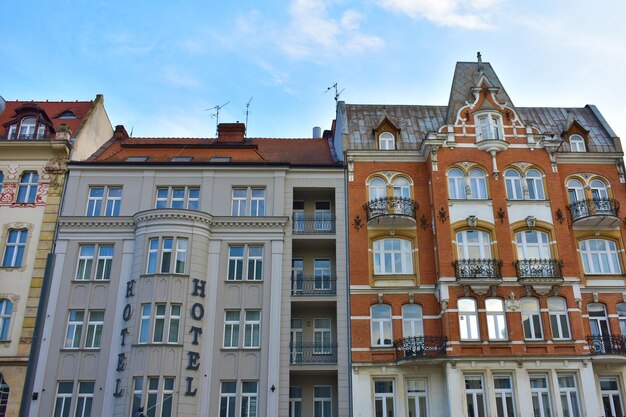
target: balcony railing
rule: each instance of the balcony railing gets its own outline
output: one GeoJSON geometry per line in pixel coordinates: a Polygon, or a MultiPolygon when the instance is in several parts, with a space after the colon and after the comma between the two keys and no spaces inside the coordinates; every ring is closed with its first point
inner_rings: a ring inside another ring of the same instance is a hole
{"type": "Polygon", "coordinates": [[[300,216],[293,216],[293,228],[292,230],[294,234],[330,234],[335,233],[335,217],[330,215],[300,216]]]}
{"type": "Polygon", "coordinates": [[[615,354],[626,355],[626,342],[624,336],[588,336],[587,341],[591,354],[599,355],[604,354],[615,354]]]}
{"type": "Polygon", "coordinates": [[[296,275],[291,277],[291,294],[294,296],[321,296],[336,295],[336,277],[332,277],[327,275],[309,276],[296,275]]]}
{"type": "Polygon", "coordinates": [[[454,261],[453,266],[454,264],[456,278],[467,279],[475,279],[494,278],[498,279],[502,278],[501,269],[502,261],[497,259],[463,259],[461,260],[454,261]]]}
{"type": "Polygon", "coordinates": [[[562,269],[563,262],[558,259],[522,259],[524,260],[519,260],[514,263],[516,269],[517,277],[521,279],[530,278],[563,278],[562,269]]]}
{"type": "Polygon", "coordinates": [[[363,205],[367,214],[367,219],[368,221],[385,216],[401,216],[408,217],[415,219],[418,204],[412,199],[405,197],[397,197],[393,196],[391,197],[383,197],[371,200],[363,205]]]}
{"type": "Polygon", "coordinates": [[[447,337],[439,337],[421,336],[419,337],[410,337],[398,339],[394,342],[394,347],[396,351],[396,360],[413,359],[436,357],[446,355],[446,351],[447,337]]]}
{"type": "Polygon", "coordinates": [[[51,138],[52,137],[48,134],[38,134],[34,133],[30,134],[20,134],[14,133],[10,135],[4,135],[0,136],[0,140],[50,140],[51,138]]]}
{"type": "Polygon", "coordinates": [[[313,343],[290,343],[290,364],[294,365],[301,364],[337,364],[337,344],[313,343]]]}
{"type": "Polygon", "coordinates": [[[578,201],[569,205],[568,207],[573,221],[594,216],[607,216],[618,217],[619,211],[619,203],[615,200],[611,198],[606,198],[604,199],[587,199],[578,201]]]}

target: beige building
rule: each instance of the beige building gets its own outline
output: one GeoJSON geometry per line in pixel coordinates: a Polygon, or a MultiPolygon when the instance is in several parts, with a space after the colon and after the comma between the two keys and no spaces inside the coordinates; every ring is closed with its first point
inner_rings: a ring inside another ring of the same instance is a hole
{"type": "Polygon", "coordinates": [[[30,348],[36,338],[36,320],[40,295],[45,287],[47,260],[53,245],[56,223],[64,187],[67,161],[85,159],[112,135],[112,128],[103,106],[103,97],[99,95],[94,101],[70,102],[34,102],[8,101],[0,119],[0,416],[17,416],[20,408],[30,355],[37,355],[30,348]]]}

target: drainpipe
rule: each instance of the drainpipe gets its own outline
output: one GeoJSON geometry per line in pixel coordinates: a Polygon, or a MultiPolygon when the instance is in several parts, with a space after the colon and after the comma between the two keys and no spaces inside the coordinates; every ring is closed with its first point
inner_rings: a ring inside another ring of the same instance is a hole
{"type": "Polygon", "coordinates": [[[349,210],[348,203],[349,205],[348,192],[348,173],[345,167],[343,171],[344,175],[344,185],[345,217],[344,221],[345,231],[345,237],[346,273],[346,283],[347,305],[347,320],[348,362],[348,377],[349,399],[349,416],[353,415],[352,377],[351,336],[351,320],[350,285],[350,266],[349,243],[349,210]]]}

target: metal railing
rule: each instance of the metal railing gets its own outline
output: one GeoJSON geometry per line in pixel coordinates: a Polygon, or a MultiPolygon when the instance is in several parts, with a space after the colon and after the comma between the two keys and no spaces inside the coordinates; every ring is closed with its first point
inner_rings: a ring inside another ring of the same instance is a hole
{"type": "Polygon", "coordinates": [[[572,217],[572,220],[576,220],[592,216],[612,216],[617,217],[619,212],[619,204],[615,199],[609,198],[603,199],[586,199],[578,201],[569,205],[568,208],[572,217]]]}
{"type": "Polygon", "coordinates": [[[337,344],[313,343],[290,343],[290,364],[337,364],[337,344]]]}
{"type": "Polygon", "coordinates": [[[591,354],[626,354],[626,342],[624,336],[587,336],[587,341],[591,354]]]}
{"type": "Polygon", "coordinates": [[[419,205],[412,199],[405,197],[397,197],[394,196],[390,197],[383,197],[371,200],[364,204],[367,215],[367,221],[384,216],[403,216],[415,219],[417,209],[419,205]]]}
{"type": "Polygon", "coordinates": [[[446,356],[447,337],[417,336],[419,337],[410,337],[397,339],[393,345],[396,352],[396,360],[424,358],[425,357],[429,357],[446,356]]]}
{"type": "Polygon", "coordinates": [[[502,278],[501,269],[502,261],[498,259],[461,259],[453,262],[456,278],[466,278],[470,279],[475,278],[502,278]]]}
{"type": "Polygon", "coordinates": [[[330,295],[336,295],[336,277],[326,275],[312,276],[307,276],[297,275],[291,277],[291,294],[294,296],[307,296],[330,295]]]}
{"type": "Polygon", "coordinates": [[[562,269],[563,262],[559,259],[522,259],[514,262],[516,273],[518,278],[563,278],[562,269]]]}
{"type": "Polygon", "coordinates": [[[335,217],[328,215],[317,215],[315,216],[294,216],[292,220],[292,230],[294,234],[328,234],[335,233],[335,217]]]}
{"type": "Polygon", "coordinates": [[[22,134],[14,133],[10,135],[8,135],[8,134],[0,136],[0,140],[50,140],[51,136],[48,134],[39,134],[35,133],[29,134],[22,134]]]}

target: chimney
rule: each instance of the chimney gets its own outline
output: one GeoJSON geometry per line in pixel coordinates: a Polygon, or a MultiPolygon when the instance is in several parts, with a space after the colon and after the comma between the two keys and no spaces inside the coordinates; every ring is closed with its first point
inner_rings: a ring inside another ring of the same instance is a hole
{"type": "Polygon", "coordinates": [[[118,125],[115,127],[114,136],[115,140],[121,141],[129,138],[129,136],[124,126],[122,125],[118,125]]]}
{"type": "Polygon", "coordinates": [[[315,126],[314,128],[313,126],[312,136],[315,140],[316,139],[322,138],[322,132],[321,127],[315,126]]]}
{"type": "Polygon", "coordinates": [[[243,143],[245,140],[245,133],[246,131],[245,124],[237,122],[235,123],[220,123],[218,126],[218,135],[217,142],[230,143],[243,143]]]}

